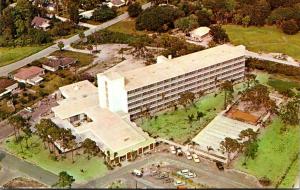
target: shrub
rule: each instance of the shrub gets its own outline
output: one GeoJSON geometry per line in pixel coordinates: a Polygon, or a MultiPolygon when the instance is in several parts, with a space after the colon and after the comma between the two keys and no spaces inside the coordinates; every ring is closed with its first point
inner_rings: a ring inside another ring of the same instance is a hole
{"type": "Polygon", "coordinates": [[[287,20],[289,21],[284,21],[281,26],[282,30],[285,34],[292,35],[296,34],[297,32],[298,34],[299,28],[296,21],[292,20],[287,20]]]}
{"type": "Polygon", "coordinates": [[[93,11],[92,19],[93,19],[100,22],[104,22],[111,19],[115,18],[117,16],[117,12],[116,10],[105,5],[104,5],[99,8],[95,9],[94,13],[93,11]]]}
{"type": "Polygon", "coordinates": [[[264,186],[268,186],[271,185],[271,180],[267,177],[265,176],[259,179],[259,183],[264,186]]]}
{"type": "Polygon", "coordinates": [[[141,5],[138,3],[134,3],[130,5],[129,5],[128,9],[128,13],[130,17],[135,17],[139,16],[139,14],[143,11],[141,5]]]}
{"type": "Polygon", "coordinates": [[[163,32],[161,31],[166,31],[170,28],[174,28],[174,23],[173,25],[174,20],[175,20],[181,16],[185,14],[184,13],[178,9],[174,8],[170,6],[156,6],[148,8],[139,15],[136,20],[136,29],[139,30],[145,30],[163,32]]]}

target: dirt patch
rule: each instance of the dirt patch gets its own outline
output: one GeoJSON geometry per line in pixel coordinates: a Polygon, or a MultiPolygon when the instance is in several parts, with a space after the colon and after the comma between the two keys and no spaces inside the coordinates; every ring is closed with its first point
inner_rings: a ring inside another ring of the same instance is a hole
{"type": "Polygon", "coordinates": [[[240,120],[238,121],[246,122],[250,124],[256,125],[259,119],[260,118],[256,116],[249,113],[250,112],[246,112],[233,108],[228,111],[230,112],[227,112],[227,116],[233,119],[240,120]]]}
{"type": "Polygon", "coordinates": [[[46,188],[47,186],[41,183],[34,180],[21,177],[17,177],[19,178],[15,178],[3,185],[4,188],[38,188],[42,187],[46,188]]]}

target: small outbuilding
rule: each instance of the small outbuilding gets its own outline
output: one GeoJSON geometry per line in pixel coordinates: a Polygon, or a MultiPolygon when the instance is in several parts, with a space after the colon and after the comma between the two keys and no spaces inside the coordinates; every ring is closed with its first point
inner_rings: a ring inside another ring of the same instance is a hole
{"type": "Polygon", "coordinates": [[[197,42],[201,42],[203,39],[204,38],[208,36],[210,31],[210,28],[208,27],[200,27],[194,30],[189,33],[190,35],[190,40],[197,41],[197,42]]]}

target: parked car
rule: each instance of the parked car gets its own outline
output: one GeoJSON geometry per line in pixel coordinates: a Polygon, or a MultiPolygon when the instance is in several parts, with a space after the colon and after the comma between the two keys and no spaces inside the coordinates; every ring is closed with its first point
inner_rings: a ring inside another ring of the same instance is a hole
{"type": "Polygon", "coordinates": [[[216,165],[219,170],[222,171],[224,170],[224,165],[220,162],[216,162],[216,165]]]}
{"type": "Polygon", "coordinates": [[[179,149],[178,147],[177,152],[177,156],[183,156],[183,152],[180,147],[179,149]]]}
{"type": "Polygon", "coordinates": [[[183,169],[185,170],[181,170],[177,172],[177,174],[186,178],[187,179],[196,177],[196,174],[192,172],[187,169],[183,169]]]}
{"type": "Polygon", "coordinates": [[[186,156],[188,160],[192,160],[192,157],[190,152],[185,152],[186,156]]]}
{"type": "Polygon", "coordinates": [[[143,175],[141,171],[136,169],[135,168],[132,172],[132,175],[139,177],[142,177],[143,175]]]}
{"type": "Polygon", "coordinates": [[[175,146],[170,146],[170,149],[172,154],[176,154],[176,150],[175,146]]]}
{"type": "Polygon", "coordinates": [[[185,185],[185,182],[183,182],[180,180],[175,180],[174,182],[174,186],[178,186],[185,185]]]}
{"type": "Polygon", "coordinates": [[[194,162],[199,163],[200,162],[199,158],[197,154],[192,154],[192,155],[194,162]]]}

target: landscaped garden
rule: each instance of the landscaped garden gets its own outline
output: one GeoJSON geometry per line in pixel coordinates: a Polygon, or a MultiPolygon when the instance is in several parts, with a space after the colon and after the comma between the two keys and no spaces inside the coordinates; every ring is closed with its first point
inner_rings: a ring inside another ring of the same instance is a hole
{"type": "Polygon", "coordinates": [[[0,67],[4,66],[22,59],[38,52],[45,48],[47,46],[26,46],[24,47],[15,47],[7,48],[1,47],[0,50],[0,67]]]}
{"type": "Polygon", "coordinates": [[[62,160],[56,160],[54,156],[49,154],[49,152],[43,145],[43,143],[38,136],[33,135],[28,141],[29,148],[25,148],[25,140],[22,141],[23,147],[23,152],[20,143],[15,143],[15,139],[13,137],[6,140],[3,144],[4,148],[8,150],[11,153],[18,156],[47,170],[56,174],[58,174],[62,171],[66,171],[69,174],[74,177],[77,183],[83,182],[89,180],[102,176],[107,172],[107,168],[104,163],[103,159],[99,157],[92,157],[88,161],[87,156],[83,154],[77,155],[74,154],[74,163],[72,163],[71,155],[67,155],[67,157],[62,160]]]}
{"type": "Polygon", "coordinates": [[[252,26],[246,27],[235,25],[226,25],[222,27],[226,30],[226,31],[229,36],[231,42],[236,45],[240,45],[241,44],[246,46],[249,50],[257,52],[264,52],[271,53],[269,52],[279,53],[283,53],[288,55],[296,59],[300,59],[299,50],[300,52],[300,33],[293,35],[288,35],[284,34],[281,30],[276,28],[275,26],[257,27],[252,26]]]}
{"type": "Polygon", "coordinates": [[[258,143],[258,147],[257,156],[253,159],[247,159],[244,164],[245,159],[244,155],[240,157],[235,164],[235,168],[246,172],[254,175],[259,178],[266,177],[270,179],[273,186],[279,185],[279,187],[292,187],[295,181],[296,177],[298,173],[299,165],[299,158],[294,163],[293,160],[299,154],[300,144],[300,125],[296,126],[287,126],[278,118],[274,118],[271,123],[267,126],[266,130],[260,135],[258,143]],[[285,179],[283,180],[281,184],[278,184],[281,178],[287,172],[285,179]],[[291,168],[288,172],[287,170],[291,165],[291,168]]]}

